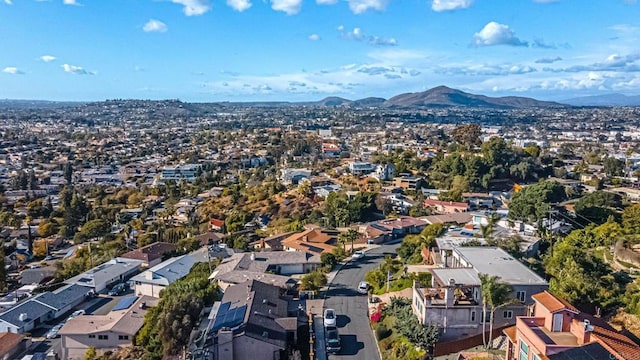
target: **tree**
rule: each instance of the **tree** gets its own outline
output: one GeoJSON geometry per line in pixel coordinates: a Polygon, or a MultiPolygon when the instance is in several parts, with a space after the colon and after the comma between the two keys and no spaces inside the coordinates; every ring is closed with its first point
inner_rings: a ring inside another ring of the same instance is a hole
{"type": "Polygon", "coordinates": [[[375,200],[375,204],[377,209],[382,212],[384,216],[387,216],[392,210],[392,205],[391,201],[387,198],[381,195],[378,195],[375,200]]]}
{"type": "Polygon", "coordinates": [[[301,290],[312,291],[316,291],[327,285],[327,278],[325,274],[317,270],[315,270],[307,274],[301,278],[301,282],[300,286],[301,290]]]}
{"type": "Polygon", "coordinates": [[[575,204],[574,209],[578,216],[577,220],[585,226],[591,223],[602,224],[606,222],[609,217],[619,218],[618,212],[615,210],[622,207],[622,197],[619,195],[614,193],[602,191],[596,191],[580,198],[578,202],[575,204]]]}
{"type": "Polygon", "coordinates": [[[333,268],[337,263],[338,261],[336,257],[333,253],[322,253],[321,256],[321,263],[325,266],[329,268],[333,268]]]}
{"type": "Polygon", "coordinates": [[[475,146],[481,145],[481,127],[477,124],[468,124],[466,125],[462,125],[457,127],[453,130],[452,135],[453,139],[459,144],[467,148],[467,149],[471,149],[475,146]]]}
{"type": "Polygon", "coordinates": [[[628,234],[640,234],[640,203],[638,203],[628,207],[623,211],[622,216],[622,222],[624,230],[628,234]]]}
{"type": "Polygon", "coordinates": [[[623,175],[625,166],[624,162],[620,160],[613,157],[608,157],[603,160],[603,171],[610,177],[623,175]]]}
{"type": "Polygon", "coordinates": [[[356,239],[357,239],[359,235],[357,231],[353,229],[349,229],[348,231],[342,232],[338,235],[338,241],[343,244],[343,246],[348,242],[352,243],[351,244],[351,251],[355,250],[354,249],[354,243],[356,239]]]}
{"type": "Polygon", "coordinates": [[[549,181],[542,181],[538,183],[524,188],[514,195],[509,205],[509,218],[517,220],[527,221],[531,223],[537,223],[547,216],[552,203],[557,203],[566,200],[566,194],[563,186],[555,182],[549,181]]]}
{"type": "Polygon", "coordinates": [[[97,356],[97,353],[95,347],[91,346],[90,346],[85,353],[84,358],[84,360],[96,360],[97,356]]]}
{"type": "Polygon", "coordinates": [[[481,273],[479,276],[481,283],[481,287],[483,307],[483,344],[489,350],[492,346],[492,336],[495,311],[499,309],[516,303],[518,300],[511,297],[513,290],[511,286],[501,281],[499,276],[489,276],[491,275],[481,273]],[[486,330],[487,309],[489,312],[489,341],[487,344],[486,335],[486,330]]]}

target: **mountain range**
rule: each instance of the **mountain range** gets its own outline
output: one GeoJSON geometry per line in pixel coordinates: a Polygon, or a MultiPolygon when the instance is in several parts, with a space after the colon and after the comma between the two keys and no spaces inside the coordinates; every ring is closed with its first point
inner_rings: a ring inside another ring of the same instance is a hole
{"type": "MultiPolygon", "coordinates": [[[[498,109],[551,108],[562,108],[574,106],[640,106],[640,96],[626,96],[622,94],[615,94],[574,98],[559,102],[543,101],[527,97],[508,96],[504,97],[493,97],[469,93],[444,86],[439,86],[422,92],[405,93],[386,99],[378,97],[371,97],[355,100],[351,100],[340,97],[331,96],[318,101],[297,102],[277,101],[242,102],[212,102],[207,104],[225,107],[231,106],[240,107],[280,107],[293,106],[371,108],[410,109],[460,107],[498,109]]],[[[0,100],[0,108],[46,108],[78,105],[83,103],[77,102],[62,102],[19,100],[0,100]]]]}
{"type": "Polygon", "coordinates": [[[573,98],[562,101],[564,103],[575,106],[640,106],[640,95],[634,96],[628,96],[623,94],[615,93],[613,94],[599,95],[593,96],[589,96],[573,98]]]}

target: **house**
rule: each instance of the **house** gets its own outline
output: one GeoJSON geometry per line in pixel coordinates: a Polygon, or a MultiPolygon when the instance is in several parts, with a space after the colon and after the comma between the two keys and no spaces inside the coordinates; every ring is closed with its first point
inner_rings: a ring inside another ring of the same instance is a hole
{"type": "Polygon", "coordinates": [[[293,234],[282,241],[283,250],[288,251],[301,251],[310,253],[314,255],[319,255],[323,253],[331,252],[337,243],[338,231],[324,230],[319,228],[313,227],[302,232],[293,234]]]}
{"type": "Polygon", "coordinates": [[[201,164],[182,164],[184,165],[170,166],[164,166],[161,171],[161,175],[160,179],[164,181],[167,180],[178,181],[185,180],[190,182],[194,182],[202,168],[201,164]]]}
{"type": "Polygon", "coordinates": [[[389,194],[381,194],[381,196],[389,201],[394,211],[403,214],[407,214],[410,208],[415,206],[415,201],[404,195],[395,193],[389,194]]]}
{"type": "Polygon", "coordinates": [[[0,360],[9,360],[16,359],[18,356],[20,354],[26,350],[30,344],[30,340],[25,340],[24,335],[4,332],[5,333],[0,333],[0,360]]]}
{"type": "Polygon", "coordinates": [[[499,277],[501,281],[511,286],[513,291],[514,304],[500,309],[494,316],[494,328],[513,325],[517,316],[526,314],[529,305],[533,303],[531,295],[547,289],[548,283],[502,249],[495,247],[454,247],[450,267],[432,269],[432,283],[428,285],[415,282],[413,287],[412,310],[422,324],[437,324],[440,330],[440,340],[445,341],[470,337],[482,333],[483,322],[490,320],[482,318],[482,294],[480,274],[499,277]]]}
{"type": "Polygon", "coordinates": [[[224,291],[229,287],[250,280],[257,280],[281,287],[288,288],[295,286],[298,282],[289,276],[294,275],[304,274],[316,269],[322,265],[319,255],[313,255],[307,252],[299,251],[263,251],[255,253],[237,253],[223,260],[215,269],[209,278],[210,280],[218,282],[218,286],[224,291]]]}
{"type": "Polygon", "coordinates": [[[447,224],[454,225],[462,225],[467,223],[472,220],[472,214],[465,212],[461,213],[457,213],[436,215],[432,215],[421,217],[421,219],[425,221],[429,224],[442,224],[449,225],[447,224]]]}
{"type": "Polygon", "coordinates": [[[263,250],[280,251],[284,250],[282,243],[283,240],[296,233],[294,232],[289,232],[275,235],[265,238],[254,241],[249,244],[250,247],[257,251],[263,250]]]}
{"type": "Polygon", "coordinates": [[[88,291],[86,287],[75,285],[68,285],[60,288],[53,292],[46,292],[24,300],[16,305],[0,314],[0,332],[8,332],[21,334],[30,331],[39,327],[44,323],[62,316],[74,307],[83,302],[88,291]]]}
{"type": "Polygon", "coordinates": [[[394,186],[402,188],[408,190],[418,190],[422,187],[424,183],[424,179],[420,177],[408,176],[403,176],[399,177],[393,178],[394,182],[394,186]]]}
{"type": "Polygon", "coordinates": [[[386,181],[392,179],[394,175],[395,171],[395,166],[392,164],[381,164],[376,166],[375,170],[370,176],[379,180],[380,181],[386,181]]]}
{"type": "Polygon", "coordinates": [[[225,223],[224,220],[214,219],[216,218],[211,218],[209,222],[209,229],[210,231],[219,232],[224,232],[225,223]]]}
{"type": "Polygon", "coordinates": [[[134,250],[121,255],[122,258],[137,260],[142,260],[141,267],[146,268],[155,266],[161,262],[164,254],[173,252],[177,248],[175,244],[168,243],[164,242],[156,242],[134,250]]]}
{"type": "Polygon", "coordinates": [[[640,201],[640,189],[625,187],[616,187],[618,188],[614,188],[607,190],[609,191],[620,195],[630,201],[635,202],[640,201]]]}
{"type": "Polygon", "coordinates": [[[196,262],[193,256],[189,255],[184,255],[171,258],[150,268],[131,278],[134,283],[134,293],[140,296],[148,296],[158,298],[160,297],[160,291],[164,289],[172,283],[188,274],[190,270],[196,262]]]}
{"type": "Polygon", "coordinates": [[[311,177],[311,170],[304,168],[286,168],[280,170],[280,174],[279,179],[283,185],[287,186],[290,185],[297,185],[302,179],[311,177]]]}
{"type": "Polygon", "coordinates": [[[341,150],[339,146],[335,144],[331,143],[322,143],[321,147],[321,151],[324,156],[324,157],[333,158],[339,157],[341,153],[341,150]]]}
{"type": "Polygon", "coordinates": [[[348,163],[349,170],[352,175],[357,176],[367,175],[371,173],[376,169],[375,165],[374,165],[369,162],[365,162],[353,161],[348,163]]]}
{"type": "Polygon", "coordinates": [[[144,320],[148,307],[156,305],[158,299],[145,296],[133,296],[122,298],[107,315],[81,315],[67,321],[58,333],[61,338],[61,358],[71,360],[84,360],[84,355],[89,347],[94,347],[98,354],[116,350],[120,348],[132,346],[136,334],[144,324],[144,320]]]}
{"type": "Polygon", "coordinates": [[[363,233],[369,243],[381,243],[396,238],[402,237],[409,234],[418,234],[426,227],[427,222],[423,220],[407,216],[401,216],[397,218],[381,220],[367,224],[364,228],[360,227],[359,232],[363,233]]]}
{"type": "Polygon", "coordinates": [[[303,307],[292,306],[291,301],[284,295],[284,291],[280,288],[260,281],[250,280],[226,290],[220,302],[215,303],[210,316],[212,326],[207,330],[214,334],[217,346],[213,346],[214,358],[220,360],[289,360],[288,353],[308,330],[308,321],[303,307]]]}
{"type": "Polygon", "coordinates": [[[107,262],[97,266],[83,273],[64,281],[67,284],[76,284],[87,287],[93,290],[97,293],[104,291],[110,286],[126,280],[131,276],[138,273],[143,262],[142,260],[130,259],[129,258],[117,257],[107,262]]]}
{"type": "Polygon", "coordinates": [[[506,360],[577,360],[581,359],[608,360],[612,359],[625,360],[640,359],[640,347],[628,337],[619,333],[601,319],[583,313],[566,301],[544,290],[532,296],[534,302],[532,315],[518,316],[515,325],[504,330],[507,340],[506,360]]]}
{"type": "Polygon", "coordinates": [[[451,214],[456,213],[465,212],[469,211],[469,206],[466,202],[462,202],[444,201],[431,199],[425,199],[424,204],[425,208],[430,208],[437,212],[441,214],[451,214]]]}

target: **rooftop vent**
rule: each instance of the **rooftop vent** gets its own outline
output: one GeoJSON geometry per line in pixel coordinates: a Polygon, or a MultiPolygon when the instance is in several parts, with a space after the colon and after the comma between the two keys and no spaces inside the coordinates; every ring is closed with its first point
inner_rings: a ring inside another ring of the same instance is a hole
{"type": "Polygon", "coordinates": [[[26,313],[20,313],[18,319],[23,322],[27,320],[28,318],[28,314],[26,313]]]}

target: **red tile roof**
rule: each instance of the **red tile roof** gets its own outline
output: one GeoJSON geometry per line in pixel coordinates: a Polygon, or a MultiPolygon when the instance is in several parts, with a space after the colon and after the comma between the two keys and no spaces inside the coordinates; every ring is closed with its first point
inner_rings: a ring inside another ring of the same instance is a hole
{"type": "Polygon", "coordinates": [[[639,346],[626,336],[617,332],[598,326],[594,326],[592,333],[592,335],[599,343],[610,351],[614,353],[619,360],[640,360],[640,346],[639,346]]]}
{"type": "Polygon", "coordinates": [[[545,290],[546,291],[536,294],[532,295],[532,298],[546,308],[549,312],[553,313],[562,310],[569,310],[576,313],[579,313],[579,310],[577,309],[565,300],[557,297],[545,290]]]}

